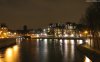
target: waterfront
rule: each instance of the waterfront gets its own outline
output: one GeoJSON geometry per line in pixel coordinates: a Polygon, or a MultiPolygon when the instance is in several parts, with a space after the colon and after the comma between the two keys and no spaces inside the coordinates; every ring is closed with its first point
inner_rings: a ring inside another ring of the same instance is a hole
{"type": "Polygon", "coordinates": [[[3,49],[0,49],[0,62],[93,62],[91,61],[84,55],[79,51],[77,49],[75,46],[74,40],[63,40],[59,39],[61,40],[53,39],[34,39],[30,40],[26,39],[22,40],[23,39],[20,38],[16,39],[17,44],[13,46],[3,49]]]}

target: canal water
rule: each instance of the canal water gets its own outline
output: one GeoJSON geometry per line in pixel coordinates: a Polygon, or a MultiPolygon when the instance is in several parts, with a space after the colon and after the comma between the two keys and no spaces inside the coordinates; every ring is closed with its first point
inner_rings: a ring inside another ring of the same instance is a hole
{"type": "Polygon", "coordinates": [[[17,39],[16,40],[17,44],[9,47],[8,48],[0,49],[0,62],[92,62],[89,58],[84,55],[79,51],[77,49],[75,46],[74,40],[64,40],[58,39],[60,40],[54,39],[34,39],[30,40],[26,39],[22,40],[21,38],[17,39]]]}

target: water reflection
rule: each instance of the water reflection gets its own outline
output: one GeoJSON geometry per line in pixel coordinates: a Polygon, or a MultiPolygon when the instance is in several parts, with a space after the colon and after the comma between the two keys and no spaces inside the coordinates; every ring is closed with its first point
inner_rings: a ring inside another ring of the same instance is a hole
{"type": "MultiPolygon", "coordinates": [[[[16,41],[18,45],[15,45],[6,49],[1,49],[0,52],[0,62],[93,62],[91,61],[79,51],[75,48],[75,40],[70,40],[64,39],[66,40],[62,39],[39,39],[29,40],[25,40],[17,39],[16,41]]],[[[82,40],[77,41],[81,43],[82,40]]]]}
{"type": "Polygon", "coordinates": [[[14,45],[13,47],[10,47],[4,50],[0,51],[0,57],[1,55],[0,59],[0,62],[17,62],[18,60],[18,52],[19,48],[18,50],[18,45],[14,45]]]}
{"type": "Polygon", "coordinates": [[[10,48],[9,47],[6,51],[5,56],[5,60],[8,62],[9,61],[10,62],[14,62],[12,58],[13,54],[14,56],[12,49],[10,48]]]}
{"type": "Polygon", "coordinates": [[[86,39],[87,46],[88,44],[90,47],[94,47],[93,43],[93,39],[86,39]]]}
{"type": "Polygon", "coordinates": [[[81,40],[77,40],[78,44],[82,44],[84,42],[81,40]]]}
{"type": "Polygon", "coordinates": [[[71,40],[71,44],[74,44],[75,41],[73,40],[71,40]]]}
{"type": "Polygon", "coordinates": [[[89,58],[85,56],[85,61],[83,62],[92,62],[89,58]]]}

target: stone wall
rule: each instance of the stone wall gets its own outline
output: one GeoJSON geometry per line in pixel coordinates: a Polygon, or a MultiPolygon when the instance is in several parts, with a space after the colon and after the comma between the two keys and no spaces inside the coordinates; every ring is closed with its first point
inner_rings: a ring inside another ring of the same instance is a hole
{"type": "Polygon", "coordinates": [[[0,39],[0,48],[6,47],[12,45],[16,44],[16,39],[14,38],[8,38],[4,39],[0,39]]]}
{"type": "Polygon", "coordinates": [[[78,45],[77,47],[82,53],[88,57],[94,62],[100,62],[100,51],[98,50],[96,50],[86,45],[78,45]]]}

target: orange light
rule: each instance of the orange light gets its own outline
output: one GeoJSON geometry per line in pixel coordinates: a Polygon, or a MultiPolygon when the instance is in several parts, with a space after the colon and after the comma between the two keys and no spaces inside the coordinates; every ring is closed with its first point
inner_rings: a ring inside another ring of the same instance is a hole
{"type": "Polygon", "coordinates": [[[88,34],[88,31],[84,31],[85,34],[88,34]]]}

